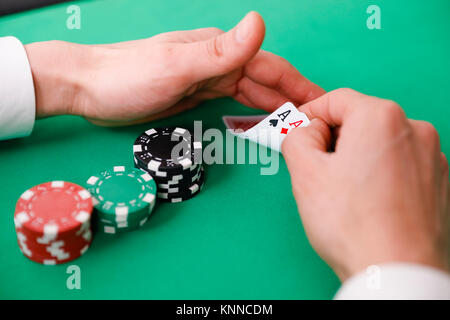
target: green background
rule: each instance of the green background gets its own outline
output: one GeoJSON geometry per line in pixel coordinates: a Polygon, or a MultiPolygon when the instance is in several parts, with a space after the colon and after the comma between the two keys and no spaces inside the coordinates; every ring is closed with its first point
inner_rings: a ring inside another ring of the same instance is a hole
{"type": "MultiPolygon", "coordinates": [[[[136,137],[148,127],[169,125],[188,126],[195,120],[203,120],[204,128],[214,127],[224,129],[220,116],[227,114],[256,114],[260,112],[245,107],[230,99],[221,99],[204,103],[196,109],[155,123],[124,128],[103,128],[92,125],[80,118],[64,116],[37,121],[32,137],[0,142],[0,167],[1,171],[0,214],[0,298],[52,298],[75,299],[87,298],[214,299],[275,299],[332,298],[340,283],[330,268],[317,256],[306,239],[291,191],[290,178],[282,159],[278,175],[260,176],[260,165],[212,165],[207,168],[206,188],[195,199],[179,204],[162,204],[157,207],[152,218],[141,230],[115,237],[97,235],[88,253],[74,262],[81,267],[82,290],[66,290],[66,265],[52,267],[42,266],[28,260],[20,253],[16,241],[13,220],[15,202],[23,191],[37,184],[51,180],[65,180],[83,184],[88,177],[106,167],[121,164],[132,165],[131,147],[136,137]]],[[[267,33],[263,48],[285,57],[306,76],[329,91],[339,87],[350,87],[365,93],[395,100],[402,105],[409,117],[433,122],[441,135],[443,151],[450,156],[450,77],[450,0],[343,1],[327,0],[263,1],[259,0],[185,1],[106,0],[76,2],[81,8],[81,30],[67,30],[67,3],[0,18],[0,36],[14,35],[25,43],[55,39],[84,43],[107,43],[147,37],[163,32],[212,26],[229,29],[250,10],[257,10],[266,20],[267,33]],[[381,7],[382,30],[369,30],[366,26],[366,7],[375,3],[381,7]]]]}

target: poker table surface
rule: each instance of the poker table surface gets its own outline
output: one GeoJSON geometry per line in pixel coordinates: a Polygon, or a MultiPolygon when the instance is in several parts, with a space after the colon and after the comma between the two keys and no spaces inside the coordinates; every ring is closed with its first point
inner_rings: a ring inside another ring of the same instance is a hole
{"type": "MultiPolygon", "coordinates": [[[[30,137],[0,142],[1,187],[0,192],[0,242],[1,252],[0,275],[0,298],[7,299],[331,299],[341,284],[330,268],[314,251],[306,237],[292,193],[289,173],[281,155],[279,169],[276,175],[260,175],[261,164],[208,164],[205,188],[196,198],[182,203],[158,205],[148,223],[137,231],[115,236],[96,234],[91,247],[84,256],[70,263],[54,266],[43,266],[28,260],[19,252],[13,221],[15,203],[23,191],[37,184],[54,180],[66,180],[83,185],[89,176],[114,165],[133,165],[132,146],[138,134],[151,127],[168,126],[191,127],[194,120],[203,120],[203,128],[226,129],[221,119],[222,115],[255,115],[263,112],[243,106],[228,97],[203,103],[193,110],[155,122],[128,127],[110,128],[98,127],[79,117],[62,116],[38,120],[30,137]],[[68,265],[79,265],[81,273],[81,290],[69,290],[66,285],[68,265]]],[[[439,131],[443,151],[450,156],[450,25],[448,0],[344,1],[327,0],[281,1],[239,0],[217,1],[183,1],[108,0],[102,1],[74,1],[81,9],[81,30],[66,29],[67,9],[71,2],[0,17],[0,36],[13,35],[25,43],[55,39],[88,44],[117,42],[148,37],[164,32],[214,26],[228,30],[250,10],[257,10],[265,19],[267,32],[263,48],[287,59],[306,76],[327,90],[350,87],[367,94],[395,100],[403,107],[408,117],[430,121],[439,131]],[[381,9],[381,30],[369,30],[366,25],[367,7],[376,3],[381,9]]]]}

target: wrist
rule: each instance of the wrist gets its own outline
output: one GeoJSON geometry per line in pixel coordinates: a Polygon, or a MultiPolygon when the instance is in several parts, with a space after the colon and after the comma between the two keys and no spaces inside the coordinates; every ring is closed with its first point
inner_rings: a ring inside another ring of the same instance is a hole
{"type": "Polygon", "coordinates": [[[83,87],[83,76],[86,72],[89,52],[88,46],[59,41],[49,41],[29,44],[25,46],[33,77],[36,101],[36,118],[40,118],[57,115],[72,114],[78,98],[83,87]]]}

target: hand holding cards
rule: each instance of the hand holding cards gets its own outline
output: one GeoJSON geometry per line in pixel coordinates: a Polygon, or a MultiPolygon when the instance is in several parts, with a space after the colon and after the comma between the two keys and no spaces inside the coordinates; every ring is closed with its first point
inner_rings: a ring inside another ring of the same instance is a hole
{"type": "Polygon", "coordinates": [[[308,126],[310,121],[305,114],[301,112],[291,103],[287,102],[280,107],[268,116],[263,115],[255,116],[224,116],[223,120],[228,130],[231,129],[232,133],[242,138],[247,139],[268,147],[276,151],[280,151],[283,140],[292,129],[298,127],[308,126]]]}

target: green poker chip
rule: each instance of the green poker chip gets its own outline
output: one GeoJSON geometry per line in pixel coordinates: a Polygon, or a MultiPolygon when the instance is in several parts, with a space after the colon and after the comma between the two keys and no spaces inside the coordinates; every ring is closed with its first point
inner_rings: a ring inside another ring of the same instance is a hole
{"type": "Polygon", "coordinates": [[[97,175],[92,176],[87,180],[86,189],[91,193],[96,214],[99,224],[103,224],[102,221],[107,222],[112,224],[123,225],[129,224],[134,225],[143,220],[150,214],[154,207],[156,200],[156,193],[157,189],[156,184],[151,175],[141,170],[133,168],[128,168],[124,166],[115,166],[110,170],[106,170],[97,175]]]}
{"type": "Polygon", "coordinates": [[[147,221],[149,217],[149,215],[147,215],[147,216],[139,220],[128,222],[129,221],[119,223],[106,221],[104,220],[98,220],[95,226],[95,230],[105,233],[110,234],[114,234],[132,231],[137,229],[143,226],[147,221]]]}

